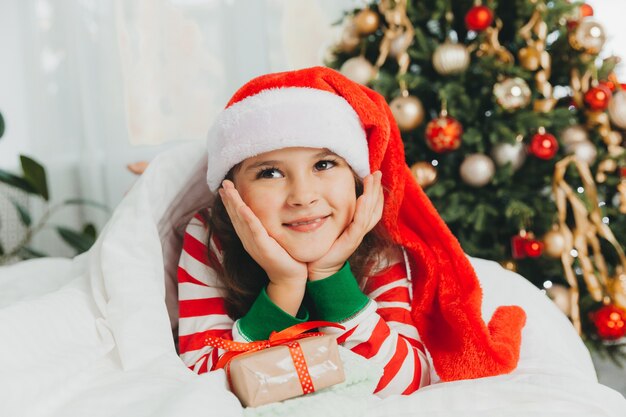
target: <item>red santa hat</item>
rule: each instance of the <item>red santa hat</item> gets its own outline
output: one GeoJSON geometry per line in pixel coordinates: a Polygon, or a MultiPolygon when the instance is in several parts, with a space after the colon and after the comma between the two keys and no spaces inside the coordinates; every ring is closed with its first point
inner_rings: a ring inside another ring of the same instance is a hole
{"type": "Polygon", "coordinates": [[[381,170],[385,196],[382,222],[394,241],[406,249],[411,262],[413,300],[411,314],[422,340],[431,355],[436,372],[443,381],[484,377],[511,372],[517,365],[525,314],[519,306],[500,306],[486,325],[481,314],[482,292],[475,272],[461,247],[414,178],[405,162],[404,149],[399,131],[389,107],[382,96],[369,88],[351,81],[337,71],[322,66],[294,71],[264,75],[250,81],[236,92],[209,132],[207,180],[211,189],[216,190],[230,168],[249,157],[272,150],[294,146],[327,148],[344,158],[361,178],[376,170],[381,170]]]}

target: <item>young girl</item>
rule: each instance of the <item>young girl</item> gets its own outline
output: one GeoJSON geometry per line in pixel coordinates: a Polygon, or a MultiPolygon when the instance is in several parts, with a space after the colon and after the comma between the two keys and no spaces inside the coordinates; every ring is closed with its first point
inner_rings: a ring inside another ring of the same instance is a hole
{"type": "Polygon", "coordinates": [[[383,366],[384,372],[374,392],[381,397],[393,394],[409,394],[430,383],[431,364],[426,353],[427,348],[438,377],[445,381],[501,374],[516,368],[525,313],[517,306],[498,307],[487,328],[480,315],[481,292],[476,275],[463,252],[406,167],[400,135],[387,104],[380,95],[328,68],[317,67],[262,76],[247,83],[234,95],[209,132],[207,181],[211,191],[218,193],[211,207],[196,214],[187,227],[179,269],[179,347],[184,363],[198,373],[209,371],[223,352],[205,345],[207,335],[243,341],[266,340],[271,333],[308,320],[325,320],[341,323],[346,329],[322,328],[323,332],[336,335],[339,343],[356,353],[383,366]]]}

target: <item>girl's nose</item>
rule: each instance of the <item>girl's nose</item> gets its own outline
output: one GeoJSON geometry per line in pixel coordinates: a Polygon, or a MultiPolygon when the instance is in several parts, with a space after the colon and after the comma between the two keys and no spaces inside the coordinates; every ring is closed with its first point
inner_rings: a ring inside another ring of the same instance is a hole
{"type": "Polygon", "coordinates": [[[319,199],[319,194],[316,180],[312,176],[304,175],[292,177],[289,186],[287,202],[290,206],[299,207],[308,206],[316,203],[319,199]]]}

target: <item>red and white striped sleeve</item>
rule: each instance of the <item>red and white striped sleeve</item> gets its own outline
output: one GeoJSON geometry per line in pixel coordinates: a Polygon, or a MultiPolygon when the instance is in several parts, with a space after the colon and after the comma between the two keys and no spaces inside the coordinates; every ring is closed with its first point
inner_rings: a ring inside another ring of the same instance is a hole
{"type": "Polygon", "coordinates": [[[233,320],[227,315],[224,305],[223,288],[219,280],[217,271],[221,268],[222,256],[218,241],[212,237],[210,252],[207,244],[209,231],[205,220],[199,212],[191,220],[186,228],[183,240],[183,246],[178,268],[179,330],[179,354],[186,366],[198,373],[203,373],[209,371],[223,351],[205,345],[205,338],[210,336],[233,339],[233,320]]]}
{"type": "MultiPolygon", "coordinates": [[[[399,394],[408,395],[422,387],[430,384],[430,376],[431,366],[410,314],[411,298],[411,286],[404,251],[398,251],[398,255],[393,259],[388,260],[389,266],[383,270],[367,278],[363,292],[371,299],[362,310],[352,317],[342,322],[346,329],[337,339],[343,346],[364,357],[379,364],[385,370],[375,390],[375,394],[380,397],[399,394]]],[[[329,328],[324,330],[335,334],[335,330],[329,328]]]]}

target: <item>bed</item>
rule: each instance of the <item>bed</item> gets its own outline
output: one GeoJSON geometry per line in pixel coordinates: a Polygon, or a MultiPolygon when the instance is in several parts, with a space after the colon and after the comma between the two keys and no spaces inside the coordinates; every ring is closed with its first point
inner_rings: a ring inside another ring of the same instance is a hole
{"type": "MultiPolygon", "coordinates": [[[[175,338],[177,321],[176,268],[184,226],[195,212],[209,203],[211,197],[205,182],[206,159],[202,142],[176,145],[155,159],[118,206],[93,247],[87,252],[73,259],[49,258],[27,261],[0,268],[0,416],[221,416],[251,415],[254,410],[245,410],[228,390],[223,370],[198,376],[185,367],[177,356],[175,338]]],[[[521,277],[491,261],[471,258],[483,288],[483,315],[487,320],[498,305],[517,304],[526,310],[528,318],[524,331],[519,366],[510,375],[433,384],[410,396],[380,399],[368,394],[348,408],[325,406],[322,396],[313,408],[298,408],[289,415],[362,416],[626,416],[626,401],[620,393],[598,383],[589,353],[567,319],[546,296],[521,277]]]]}

